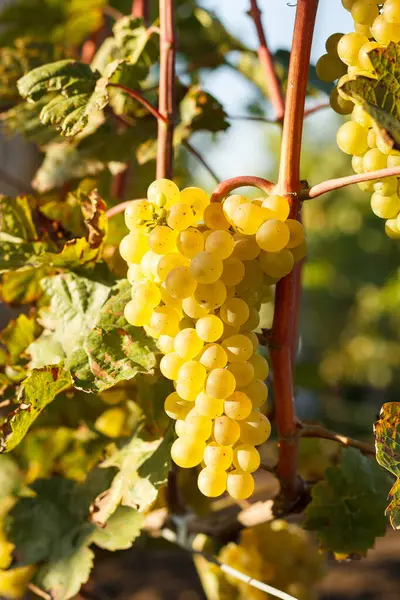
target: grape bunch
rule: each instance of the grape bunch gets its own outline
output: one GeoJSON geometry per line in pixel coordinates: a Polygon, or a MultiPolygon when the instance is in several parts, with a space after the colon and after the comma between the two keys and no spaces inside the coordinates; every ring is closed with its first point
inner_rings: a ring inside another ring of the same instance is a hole
{"type": "Polygon", "coordinates": [[[271,429],[270,422],[260,410],[267,400],[268,392],[265,382],[268,375],[268,363],[258,351],[258,338],[254,332],[259,326],[261,305],[271,300],[273,284],[292,270],[294,262],[305,256],[304,229],[298,221],[289,219],[289,204],[285,197],[277,195],[251,201],[240,195],[228,196],[223,203],[211,203],[208,195],[201,188],[189,187],[180,191],[174,182],[160,178],[149,186],[147,199],[132,201],[125,212],[125,220],[130,232],[120,243],[120,254],[128,263],[128,279],[132,286],[132,300],[125,306],[125,317],[131,325],[144,328],[148,335],[156,339],[162,356],[159,367],[163,376],[173,381],[176,390],[165,399],[165,412],[176,421],[175,430],[178,436],[171,449],[172,460],[180,467],[189,468],[202,464],[198,479],[199,490],[206,496],[217,497],[226,491],[236,499],[244,499],[252,494],[254,487],[252,473],[259,467],[260,457],[256,447],[268,439],[271,429]]]}
{"type": "MultiPolygon", "coordinates": [[[[354,171],[359,174],[389,167],[400,166],[400,153],[392,148],[381,136],[370,115],[359,105],[354,103],[340,88],[343,83],[356,75],[374,76],[374,69],[368,53],[377,48],[384,48],[391,42],[400,42],[400,0],[342,0],[343,7],[352,13],[355,31],[347,34],[336,33],[329,37],[326,43],[327,53],[319,58],[317,65],[318,76],[325,81],[339,80],[331,95],[330,102],[333,109],[340,114],[351,114],[351,119],[343,124],[337,132],[337,144],[344,153],[352,155],[352,166],[354,171]]],[[[393,176],[378,180],[359,183],[360,189],[371,194],[371,207],[374,214],[385,220],[385,231],[389,238],[400,239],[400,202],[398,178],[393,176]]]]}

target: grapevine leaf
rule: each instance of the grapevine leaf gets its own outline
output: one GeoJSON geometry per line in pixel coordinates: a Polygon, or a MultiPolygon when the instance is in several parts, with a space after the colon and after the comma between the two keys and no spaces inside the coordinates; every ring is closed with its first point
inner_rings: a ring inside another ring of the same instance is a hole
{"type": "Polygon", "coordinates": [[[385,512],[386,498],[390,483],[385,473],[379,469],[377,464],[361,454],[357,449],[349,448],[343,451],[341,463],[337,466],[328,468],[325,473],[325,480],[316,484],[312,491],[312,501],[306,509],[306,528],[315,531],[322,548],[341,554],[365,554],[367,550],[373,547],[376,537],[384,535],[386,525],[385,512]]]}
{"type": "Polygon", "coordinates": [[[108,490],[96,499],[94,506],[92,520],[100,526],[106,522],[120,504],[136,509],[140,512],[148,510],[155,501],[160,487],[166,483],[171,463],[170,450],[173,440],[172,430],[168,430],[164,436],[151,440],[145,438],[143,432],[137,432],[130,440],[119,447],[101,466],[106,467],[116,466],[119,471],[108,490]]]}
{"type": "Polygon", "coordinates": [[[18,404],[14,411],[9,414],[6,419],[1,428],[1,440],[0,452],[8,452],[17,446],[25,435],[32,424],[47,405],[52,402],[57,394],[70,385],[71,379],[68,372],[61,366],[47,367],[32,371],[30,375],[23,381],[18,397],[18,404]]]}
{"type": "Polygon", "coordinates": [[[47,104],[51,96],[46,96],[33,104],[25,102],[21,102],[7,111],[0,114],[0,121],[4,123],[6,134],[11,135],[18,133],[23,134],[27,140],[32,141],[41,146],[49,143],[61,138],[55,129],[49,126],[45,126],[40,120],[39,116],[42,108],[47,104]]]}
{"type": "Polygon", "coordinates": [[[87,392],[97,392],[101,390],[96,383],[96,378],[90,368],[89,357],[83,348],[79,348],[71,354],[69,358],[66,361],[66,367],[70,371],[73,382],[75,388],[87,392]]]}
{"type": "Polygon", "coordinates": [[[92,536],[91,541],[101,548],[111,551],[127,549],[130,548],[135,540],[140,534],[144,521],[144,515],[136,510],[128,507],[120,506],[108,520],[104,527],[96,529],[92,536]]]}
{"type": "Polygon", "coordinates": [[[83,344],[88,356],[91,370],[96,379],[96,384],[99,389],[106,389],[123,380],[130,379],[138,373],[148,373],[152,371],[156,363],[154,341],[145,334],[142,328],[134,327],[128,324],[124,316],[124,308],[131,296],[131,285],[124,279],[114,289],[114,293],[103,306],[100,311],[94,327],[83,344]]]}
{"type": "Polygon", "coordinates": [[[14,320],[10,321],[6,328],[0,333],[0,341],[6,346],[11,364],[17,363],[20,356],[34,340],[37,326],[36,327],[35,319],[29,318],[25,315],[21,314],[14,320]]]}
{"type": "Polygon", "coordinates": [[[0,458],[0,501],[9,496],[16,494],[22,486],[24,482],[24,476],[13,457],[9,455],[2,455],[0,458]]]}
{"type": "Polygon", "coordinates": [[[400,446],[400,403],[394,402],[384,404],[381,410],[379,419],[375,424],[376,452],[376,457],[379,464],[393,474],[397,479],[389,493],[389,498],[390,502],[386,510],[393,528],[398,529],[400,528],[400,446]]]}
{"type": "Polygon", "coordinates": [[[40,283],[47,273],[47,268],[31,268],[18,271],[5,273],[2,277],[0,288],[0,297],[3,302],[9,304],[29,304],[39,299],[43,292],[40,283]]]}
{"type": "Polygon", "coordinates": [[[158,375],[145,375],[139,374],[135,379],[137,391],[136,401],[142,410],[146,420],[147,427],[151,429],[155,434],[166,431],[170,423],[170,418],[166,415],[164,407],[165,399],[173,390],[172,382],[166,378],[158,375]]]}
{"type": "Polygon", "coordinates": [[[12,198],[5,196],[0,196],[0,231],[15,237],[20,238],[26,241],[33,241],[38,239],[37,231],[32,219],[32,212],[28,196],[21,196],[16,198],[12,198]]]}
{"type": "Polygon", "coordinates": [[[367,112],[374,119],[375,125],[386,143],[396,150],[400,150],[400,87],[398,83],[400,75],[400,43],[391,42],[386,48],[377,48],[368,53],[369,58],[374,68],[374,72],[369,76],[357,75],[352,79],[342,84],[341,89],[367,112]]]}

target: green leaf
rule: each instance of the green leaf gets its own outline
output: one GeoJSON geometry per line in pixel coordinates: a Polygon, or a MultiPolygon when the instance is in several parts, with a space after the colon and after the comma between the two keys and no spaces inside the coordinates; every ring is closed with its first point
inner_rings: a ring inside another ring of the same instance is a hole
{"type": "Polygon", "coordinates": [[[2,455],[0,458],[0,512],[1,514],[2,505],[1,501],[10,496],[17,494],[19,490],[24,484],[24,475],[23,473],[17,464],[14,458],[9,455],[2,455]]]}
{"type": "Polygon", "coordinates": [[[120,506],[108,520],[103,528],[97,528],[91,537],[91,541],[101,548],[111,551],[121,550],[130,548],[135,540],[140,535],[144,520],[144,515],[136,510],[128,507],[120,506]]]}
{"type": "Polygon", "coordinates": [[[400,90],[398,84],[398,80],[400,76],[400,43],[391,42],[386,48],[377,48],[367,53],[374,68],[374,72],[370,77],[358,75],[343,84],[341,88],[349,97],[362,106],[365,111],[373,117],[376,127],[386,143],[396,150],[400,150],[400,90]]]}
{"type": "Polygon", "coordinates": [[[43,292],[40,282],[47,274],[47,269],[43,267],[41,268],[32,268],[19,271],[9,272],[2,275],[0,287],[0,296],[2,301],[7,304],[29,304],[39,299],[43,292]]]}
{"type": "Polygon", "coordinates": [[[1,441],[0,452],[8,452],[17,446],[25,435],[32,424],[47,405],[52,402],[57,394],[70,385],[71,381],[69,373],[62,366],[55,366],[34,370],[23,382],[18,397],[18,404],[14,411],[8,415],[1,428],[1,441]]]}
{"type": "Polygon", "coordinates": [[[328,468],[325,473],[325,480],[315,485],[312,490],[312,500],[306,510],[306,528],[315,531],[322,548],[341,554],[365,554],[367,550],[373,547],[376,537],[385,535],[386,521],[385,514],[386,498],[390,484],[388,477],[378,466],[375,462],[362,455],[359,451],[353,448],[349,448],[343,451],[341,463],[337,466],[328,468]]]}
{"type": "Polygon", "coordinates": [[[106,522],[120,504],[133,508],[141,512],[147,511],[156,500],[159,488],[167,482],[167,478],[171,463],[170,451],[173,440],[172,430],[168,429],[164,437],[150,440],[142,431],[135,434],[129,441],[122,444],[101,466],[106,467],[116,466],[119,470],[113,481],[109,490],[96,499],[94,506],[92,520],[100,526],[106,522]]]}
{"type": "Polygon", "coordinates": [[[21,314],[14,320],[10,321],[6,328],[0,333],[0,341],[6,346],[11,364],[17,363],[20,356],[34,340],[37,327],[36,324],[35,319],[29,318],[25,315],[21,314]]]}
{"type": "Polygon", "coordinates": [[[400,403],[393,402],[391,403],[385,403],[382,407],[379,420],[375,424],[374,428],[376,441],[376,457],[379,464],[393,474],[397,479],[389,493],[389,498],[390,502],[386,510],[393,528],[400,529],[400,447],[400,403]]]}
{"type": "Polygon", "coordinates": [[[23,134],[25,138],[38,144],[39,146],[47,144],[61,138],[57,132],[53,127],[43,125],[39,117],[41,110],[47,103],[52,95],[48,95],[35,103],[21,102],[7,111],[0,114],[0,120],[4,125],[6,133],[11,136],[17,133],[23,134]]]}
{"type": "Polygon", "coordinates": [[[103,306],[100,311],[94,327],[84,342],[84,348],[89,358],[90,369],[95,376],[95,383],[99,389],[107,389],[120,381],[133,378],[137,373],[151,373],[156,364],[154,340],[146,335],[143,329],[129,325],[124,316],[124,308],[131,296],[131,285],[125,280],[121,280],[114,289],[114,293],[103,306]]]}
{"type": "Polygon", "coordinates": [[[31,209],[29,198],[25,196],[21,196],[14,198],[0,195],[0,231],[25,241],[33,241],[38,239],[37,232],[32,217],[32,207],[31,209]]]}

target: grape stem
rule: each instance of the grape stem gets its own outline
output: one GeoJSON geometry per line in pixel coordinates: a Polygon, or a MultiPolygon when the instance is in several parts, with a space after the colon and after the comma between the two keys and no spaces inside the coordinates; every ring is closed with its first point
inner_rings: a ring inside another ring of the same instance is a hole
{"type": "Polygon", "coordinates": [[[259,43],[257,51],[260,64],[264,72],[265,77],[265,81],[270,99],[276,115],[276,122],[281,122],[284,116],[285,110],[285,103],[279,79],[276,72],[271,54],[268,47],[265,34],[262,23],[261,17],[261,13],[256,0],[250,0],[250,9],[248,13],[253,20],[257,32],[259,43]]]}
{"type": "Polygon", "coordinates": [[[275,184],[265,179],[254,176],[239,176],[222,181],[214,190],[211,197],[211,202],[221,202],[231,191],[244,186],[249,186],[258,188],[267,193],[271,193],[275,186],[275,184]]]}
{"type": "Polygon", "coordinates": [[[371,445],[329,430],[320,425],[311,425],[298,422],[297,424],[298,432],[301,437],[317,438],[331,440],[339,443],[345,446],[357,448],[362,453],[368,455],[375,455],[375,448],[371,445]]]}
{"type": "MultiPolygon", "coordinates": [[[[271,332],[270,355],[273,375],[276,417],[276,423],[278,431],[278,459],[277,472],[281,485],[283,498],[286,504],[294,503],[302,491],[301,481],[297,473],[298,459],[298,439],[296,435],[297,422],[294,403],[292,364],[292,353],[295,324],[298,320],[295,314],[300,308],[295,305],[296,269],[277,283],[276,289],[274,318],[271,332]]],[[[318,3],[318,0],[298,0],[289,68],[286,101],[286,107],[283,124],[280,168],[278,186],[279,193],[286,195],[290,205],[290,218],[299,219],[300,213],[300,193],[302,185],[300,178],[300,159],[304,114],[311,46],[318,3]]]]}
{"type": "MultiPolygon", "coordinates": [[[[258,122],[262,122],[268,124],[280,124],[281,122],[280,120],[271,118],[270,119],[262,116],[254,115],[227,115],[227,119],[232,121],[241,120],[258,122]]],[[[307,117],[320,111],[326,108],[330,108],[330,103],[324,102],[311,107],[304,112],[304,117],[307,117]]]]}
{"type": "Polygon", "coordinates": [[[149,16],[149,9],[147,0],[133,0],[132,5],[131,13],[132,17],[137,18],[141,18],[143,19],[145,24],[147,25],[148,24],[149,16]]]}
{"type": "Polygon", "coordinates": [[[359,174],[356,174],[344,177],[324,181],[308,189],[302,191],[300,195],[302,200],[312,199],[320,196],[328,192],[336,190],[350,185],[369,181],[377,179],[381,179],[392,176],[400,177],[400,166],[397,166],[359,174]]]}

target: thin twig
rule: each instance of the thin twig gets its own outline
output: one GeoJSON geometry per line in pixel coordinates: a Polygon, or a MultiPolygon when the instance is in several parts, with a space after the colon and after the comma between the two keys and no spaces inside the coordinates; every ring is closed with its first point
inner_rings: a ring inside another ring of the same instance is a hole
{"type": "Polygon", "coordinates": [[[213,170],[208,164],[198,150],[193,147],[191,143],[187,140],[183,140],[182,145],[200,162],[213,178],[216,182],[220,182],[220,179],[213,170]]]}
{"type": "Polygon", "coordinates": [[[141,104],[159,121],[166,123],[167,121],[166,117],[163,116],[152,103],[145,98],[139,91],[125,86],[121,84],[113,83],[108,83],[107,87],[113,87],[119,89],[123,91],[136,100],[141,104]]]}
{"type": "Polygon", "coordinates": [[[304,116],[305,118],[320,111],[326,108],[330,108],[330,103],[328,102],[324,102],[319,104],[318,104],[306,110],[305,109],[304,116]]]}
{"type": "Polygon", "coordinates": [[[249,186],[258,188],[267,193],[271,193],[275,186],[275,184],[263,178],[255,176],[239,176],[222,181],[217,187],[216,187],[211,197],[211,202],[219,202],[225,198],[231,191],[244,186],[249,186]]]}
{"type": "Polygon", "coordinates": [[[228,114],[227,119],[230,120],[242,120],[258,122],[262,122],[268,124],[280,124],[278,123],[280,122],[275,119],[269,119],[265,117],[260,116],[246,115],[235,115],[229,116],[228,114]]]}
{"type": "Polygon", "coordinates": [[[354,184],[360,183],[377,179],[381,179],[392,176],[400,177],[400,166],[397,166],[359,174],[356,174],[339,178],[327,180],[301,192],[300,195],[301,199],[305,200],[318,197],[328,192],[332,191],[354,184]]]}
{"type": "MultiPolygon", "coordinates": [[[[279,477],[285,502],[289,503],[295,500],[301,491],[301,482],[297,473],[298,451],[298,440],[295,435],[296,429],[296,419],[293,392],[293,380],[291,354],[292,350],[295,279],[295,273],[293,269],[290,274],[279,281],[276,287],[274,319],[271,334],[270,352],[275,396],[276,421],[279,441],[279,452],[277,472],[279,477]]],[[[286,103],[282,137],[281,157],[278,188],[279,192],[287,196],[290,206],[290,217],[298,220],[300,207],[299,194],[301,188],[300,173],[300,162],[303,122],[310,56],[318,0],[298,0],[297,5],[292,47],[289,67],[286,103]]]]}
{"type": "Polygon", "coordinates": [[[259,41],[258,51],[257,49],[260,64],[263,69],[265,76],[265,81],[270,99],[275,111],[277,121],[282,121],[285,111],[285,104],[280,83],[276,72],[272,57],[268,48],[266,38],[261,19],[261,12],[257,4],[257,0],[250,0],[250,7],[249,14],[253,20],[255,25],[259,41]]]}
{"type": "Polygon", "coordinates": [[[200,556],[209,562],[219,567],[226,574],[245,583],[254,588],[258,589],[282,600],[296,600],[296,598],[287,593],[253,578],[222,562],[216,557],[190,547],[179,543],[176,533],[170,529],[166,528],[161,531],[161,536],[166,540],[180,547],[194,555],[200,556]]]}
{"type": "Polygon", "coordinates": [[[33,583],[29,583],[27,587],[31,592],[45,600],[52,600],[52,596],[34,584],[33,583]]]}
{"type": "Polygon", "coordinates": [[[124,16],[122,12],[115,8],[109,5],[106,5],[102,7],[102,11],[104,15],[108,16],[117,21],[123,17],[124,16]]]}
{"type": "Polygon", "coordinates": [[[176,36],[174,26],[174,0],[159,0],[160,24],[160,69],[159,92],[159,113],[163,118],[158,118],[157,157],[157,162],[156,173],[157,179],[162,178],[172,178],[173,168],[173,156],[174,152],[173,141],[175,109],[175,62],[176,36]]]}
{"type": "Polygon", "coordinates": [[[300,437],[319,438],[335,441],[345,446],[357,448],[364,454],[375,456],[375,448],[371,445],[329,430],[320,425],[311,425],[300,423],[298,423],[298,428],[300,437]]]}
{"type": "MultiPolygon", "coordinates": [[[[120,203],[115,206],[110,208],[106,213],[106,215],[109,219],[118,214],[125,211],[125,209],[136,199],[131,199],[133,200],[128,200],[120,203]]],[[[141,200],[145,200],[142,198],[138,199],[141,200]]]]}

